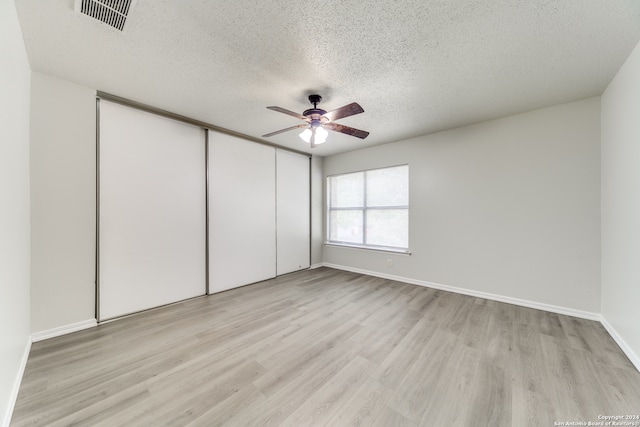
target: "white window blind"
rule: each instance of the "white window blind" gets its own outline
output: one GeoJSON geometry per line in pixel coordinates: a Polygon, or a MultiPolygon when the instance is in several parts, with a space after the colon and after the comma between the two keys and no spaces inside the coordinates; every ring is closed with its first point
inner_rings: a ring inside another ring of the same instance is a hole
{"type": "Polygon", "coordinates": [[[331,176],[328,177],[328,234],[327,239],[329,243],[384,249],[408,250],[409,204],[409,165],[402,165],[387,168],[377,169],[331,176]]]}

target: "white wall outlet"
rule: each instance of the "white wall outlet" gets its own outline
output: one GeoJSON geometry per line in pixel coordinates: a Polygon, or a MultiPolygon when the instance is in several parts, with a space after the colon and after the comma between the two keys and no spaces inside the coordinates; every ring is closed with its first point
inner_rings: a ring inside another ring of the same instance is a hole
{"type": "Polygon", "coordinates": [[[393,265],[393,260],[391,259],[387,259],[387,268],[391,268],[393,265]]]}

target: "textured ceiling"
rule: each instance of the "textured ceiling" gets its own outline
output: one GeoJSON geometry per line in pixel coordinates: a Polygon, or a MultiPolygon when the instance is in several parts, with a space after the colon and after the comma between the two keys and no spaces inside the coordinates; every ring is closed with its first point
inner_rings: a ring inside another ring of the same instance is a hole
{"type": "Polygon", "coordinates": [[[73,11],[73,0],[15,0],[32,69],[103,91],[256,137],[301,122],[292,117],[264,108],[273,104],[299,113],[310,107],[306,98],[312,92],[324,96],[320,107],[328,111],[355,101],[366,111],[338,122],[371,132],[366,141],[331,132],[327,143],[310,152],[294,131],[269,138],[270,142],[323,156],[601,94],[640,38],[640,1],[636,0],[388,0],[384,1],[328,0],[321,2],[238,0],[137,0],[122,33],[73,11]]]}

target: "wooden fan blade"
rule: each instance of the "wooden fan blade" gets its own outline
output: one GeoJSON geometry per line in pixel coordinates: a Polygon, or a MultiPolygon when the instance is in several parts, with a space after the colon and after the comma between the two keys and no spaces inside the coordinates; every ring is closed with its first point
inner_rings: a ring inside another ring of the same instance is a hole
{"type": "Polygon", "coordinates": [[[327,123],[323,125],[323,127],[330,130],[346,134],[363,139],[365,139],[369,134],[369,132],[361,130],[347,126],[335,123],[327,123]]]}
{"type": "Polygon", "coordinates": [[[364,112],[363,108],[356,102],[349,104],[339,108],[331,111],[323,115],[323,116],[327,118],[331,121],[334,121],[342,118],[347,117],[364,112]]]}
{"type": "Polygon", "coordinates": [[[305,124],[299,124],[301,125],[294,126],[287,128],[272,132],[261,136],[264,137],[268,137],[272,136],[289,131],[301,128],[307,127],[309,125],[305,124]]]}
{"type": "Polygon", "coordinates": [[[280,107],[274,106],[269,106],[265,108],[267,108],[271,110],[279,112],[298,118],[302,120],[308,121],[311,120],[302,115],[286,109],[280,107]]]}

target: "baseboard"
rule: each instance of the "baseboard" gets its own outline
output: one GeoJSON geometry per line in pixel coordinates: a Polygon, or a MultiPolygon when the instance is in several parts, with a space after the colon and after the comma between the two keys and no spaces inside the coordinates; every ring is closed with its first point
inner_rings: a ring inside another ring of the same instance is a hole
{"type": "Polygon", "coordinates": [[[318,264],[313,264],[308,268],[311,269],[316,269],[324,266],[324,264],[322,263],[316,263],[318,264]]]}
{"type": "Polygon", "coordinates": [[[4,427],[9,427],[11,420],[13,412],[18,395],[22,379],[24,374],[28,359],[31,347],[32,341],[30,337],[27,340],[23,354],[20,364],[19,369],[16,375],[11,393],[9,397],[9,401],[5,415],[1,425],[4,427]]]}
{"type": "Polygon", "coordinates": [[[640,358],[632,349],[626,342],[618,333],[612,325],[601,315],[600,321],[603,326],[625,354],[640,373],[640,358]]]}
{"type": "Polygon", "coordinates": [[[51,338],[86,329],[97,326],[97,322],[95,318],[83,321],[51,329],[30,334],[33,342],[36,342],[51,338]]]}
{"type": "Polygon", "coordinates": [[[383,278],[430,288],[496,301],[560,314],[591,320],[601,321],[601,314],[558,306],[532,301],[472,290],[409,278],[382,273],[329,263],[323,263],[324,266],[366,275],[383,278]]]}

